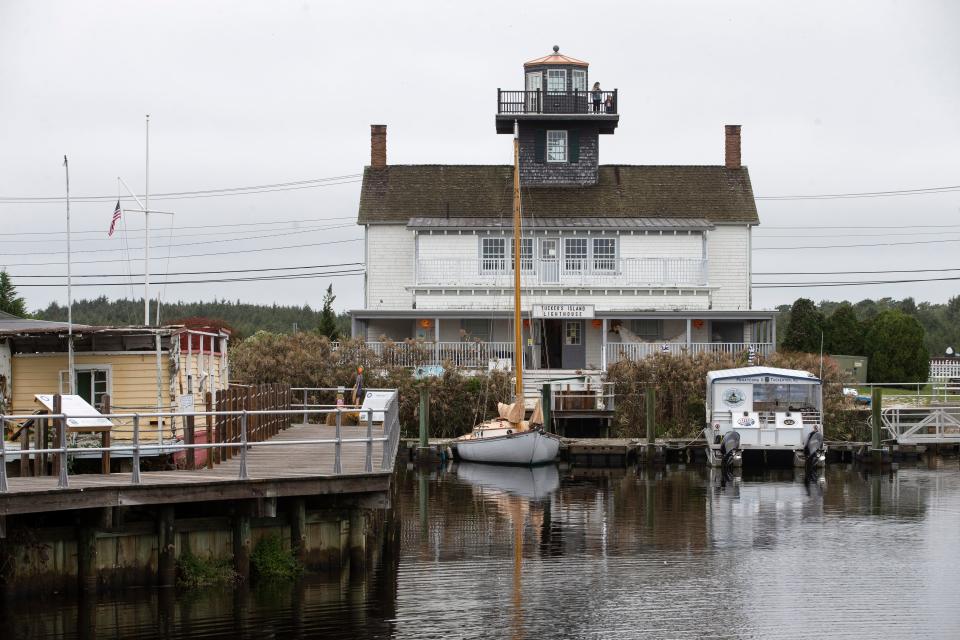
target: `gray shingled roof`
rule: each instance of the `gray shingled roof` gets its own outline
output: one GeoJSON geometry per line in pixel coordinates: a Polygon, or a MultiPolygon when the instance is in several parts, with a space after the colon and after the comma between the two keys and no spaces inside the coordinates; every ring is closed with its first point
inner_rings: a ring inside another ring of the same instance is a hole
{"type": "MultiPolygon", "coordinates": [[[[704,218],[713,223],[759,223],[747,168],[728,169],[723,166],[655,166],[601,165],[598,185],[583,187],[524,187],[522,193],[525,216],[557,218],[605,217],[628,218],[704,218]]],[[[357,223],[406,223],[412,217],[494,218],[512,215],[512,167],[508,165],[391,165],[383,169],[365,168],[357,223]]]]}

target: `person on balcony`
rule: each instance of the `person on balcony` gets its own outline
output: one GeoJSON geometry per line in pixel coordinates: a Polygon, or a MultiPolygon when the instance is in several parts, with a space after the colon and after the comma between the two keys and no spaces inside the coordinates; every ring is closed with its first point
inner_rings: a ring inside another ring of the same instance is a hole
{"type": "Polygon", "coordinates": [[[600,113],[601,111],[602,93],[599,82],[595,82],[592,91],[593,113],[600,113]]]}
{"type": "Polygon", "coordinates": [[[604,102],[605,112],[609,114],[614,112],[613,101],[613,96],[610,94],[608,94],[604,102]]]}

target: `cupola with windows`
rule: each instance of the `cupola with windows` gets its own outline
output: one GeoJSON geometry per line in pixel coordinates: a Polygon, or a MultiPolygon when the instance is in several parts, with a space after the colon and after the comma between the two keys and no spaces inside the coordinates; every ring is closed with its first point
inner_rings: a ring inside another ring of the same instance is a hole
{"type": "Polygon", "coordinates": [[[524,90],[498,90],[497,133],[512,134],[514,122],[518,123],[520,138],[521,183],[525,186],[574,186],[596,184],[598,177],[598,134],[612,134],[619,123],[617,89],[603,89],[598,81],[590,84],[588,63],[561,53],[556,45],[552,53],[524,63],[524,90]]]}

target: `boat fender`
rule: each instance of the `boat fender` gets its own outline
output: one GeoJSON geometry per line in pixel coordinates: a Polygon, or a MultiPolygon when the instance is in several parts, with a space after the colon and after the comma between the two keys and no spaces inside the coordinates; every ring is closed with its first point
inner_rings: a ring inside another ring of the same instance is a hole
{"type": "Polygon", "coordinates": [[[822,432],[818,430],[814,430],[809,434],[805,447],[805,452],[808,458],[815,456],[823,447],[823,436],[822,432]]]}

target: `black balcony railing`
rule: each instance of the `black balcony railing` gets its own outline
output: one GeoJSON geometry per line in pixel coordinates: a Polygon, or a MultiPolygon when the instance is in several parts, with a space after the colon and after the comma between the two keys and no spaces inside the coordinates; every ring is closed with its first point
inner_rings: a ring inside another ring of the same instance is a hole
{"type": "Polygon", "coordinates": [[[618,99],[617,90],[609,91],[522,91],[505,91],[498,88],[498,114],[570,114],[583,115],[594,114],[601,115],[618,113],[618,99]]]}

